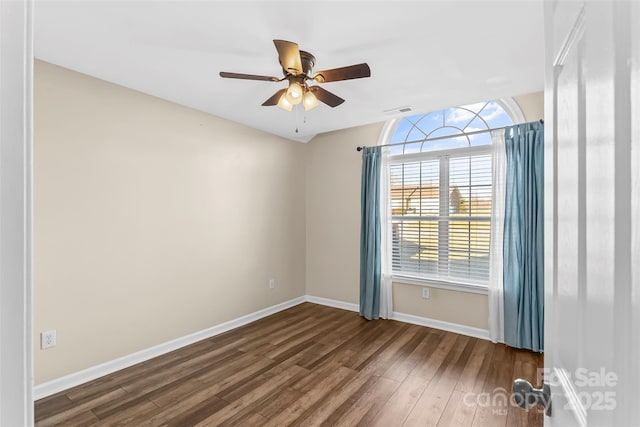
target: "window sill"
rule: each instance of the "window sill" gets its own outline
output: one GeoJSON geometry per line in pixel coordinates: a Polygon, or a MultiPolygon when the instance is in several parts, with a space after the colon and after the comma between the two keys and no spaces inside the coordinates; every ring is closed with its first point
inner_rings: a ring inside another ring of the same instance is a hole
{"type": "Polygon", "coordinates": [[[465,292],[488,295],[488,286],[484,285],[449,282],[404,276],[392,275],[392,282],[401,284],[405,284],[418,286],[444,289],[465,292]]]}

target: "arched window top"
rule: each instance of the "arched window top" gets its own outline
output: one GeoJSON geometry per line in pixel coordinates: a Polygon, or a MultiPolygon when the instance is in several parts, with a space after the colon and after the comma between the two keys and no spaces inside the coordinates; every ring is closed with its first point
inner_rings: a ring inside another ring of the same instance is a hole
{"type": "Polygon", "coordinates": [[[491,144],[490,132],[478,133],[477,132],[511,125],[522,121],[522,115],[516,104],[508,106],[510,111],[507,111],[505,102],[492,100],[459,107],[448,108],[425,114],[421,114],[405,117],[400,120],[388,143],[391,144],[391,155],[397,155],[491,144]]]}

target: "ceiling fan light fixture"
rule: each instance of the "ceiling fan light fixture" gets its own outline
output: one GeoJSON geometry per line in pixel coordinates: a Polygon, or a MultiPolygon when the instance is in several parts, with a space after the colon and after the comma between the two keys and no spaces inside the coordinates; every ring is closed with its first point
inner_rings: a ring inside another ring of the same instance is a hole
{"type": "Polygon", "coordinates": [[[279,100],[277,104],[278,106],[279,107],[285,110],[290,112],[293,108],[293,104],[289,101],[286,93],[283,93],[279,100]]]}
{"type": "Polygon", "coordinates": [[[308,82],[312,81],[320,83],[325,83],[370,77],[371,71],[367,63],[363,63],[319,71],[314,74],[315,57],[310,53],[300,49],[296,43],[284,40],[273,40],[284,77],[281,78],[270,76],[220,71],[219,76],[225,78],[278,82],[288,81],[287,88],[282,87],[264,102],[261,106],[270,106],[279,105],[283,110],[292,111],[294,105],[302,103],[306,111],[313,109],[321,102],[332,108],[341,105],[345,100],[317,85],[309,87],[308,82]]]}
{"type": "Polygon", "coordinates": [[[298,104],[302,101],[303,93],[303,89],[301,85],[295,81],[291,81],[287,90],[286,95],[288,101],[292,104],[298,104]]]}
{"type": "Polygon", "coordinates": [[[303,96],[303,100],[302,100],[305,111],[308,111],[318,106],[318,100],[316,97],[311,91],[307,90],[304,94],[303,96]]]}

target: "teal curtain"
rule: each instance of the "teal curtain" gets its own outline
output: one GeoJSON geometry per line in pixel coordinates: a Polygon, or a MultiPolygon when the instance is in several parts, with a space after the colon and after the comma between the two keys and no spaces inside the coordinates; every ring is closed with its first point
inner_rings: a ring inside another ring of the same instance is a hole
{"type": "Polygon", "coordinates": [[[506,170],[505,214],[503,253],[504,285],[504,337],[507,345],[539,352],[543,351],[544,335],[544,226],[544,126],[541,121],[506,127],[505,132],[506,170]]]}
{"type": "Polygon", "coordinates": [[[361,228],[360,251],[360,300],[359,309],[360,315],[370,320],[379,318],[380,300],[381,266],[381,230],[380,207],[380,183],[381,161],[382,152],[380,146],[374,147],[364,147],[362,157],[361,198],[361,228]]]}

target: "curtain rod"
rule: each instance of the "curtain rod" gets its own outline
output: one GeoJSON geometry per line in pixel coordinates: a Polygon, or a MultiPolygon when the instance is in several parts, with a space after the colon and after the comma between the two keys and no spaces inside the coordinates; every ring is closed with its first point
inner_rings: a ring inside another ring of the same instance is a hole
{"type": "MultiPolygon", "coordinates": [[[[514,125],[475,131],[462,134],[463,135],[451,135],[441,136],[423,139],[419,140],[407,141],[402,143],[390,144],[383,144],[377,145],[381,147],[394,146],[405,145],[414,143],[434,141],[439,140],[471,135],[480,134],[497,130],[502,130],[514,125]]],[[[357,146],[356,149],[359,153],[361,150],[367,146],[357,146]]],[[[538,121],[543,124],[545,120],[541,119],[538,121]]]]}

